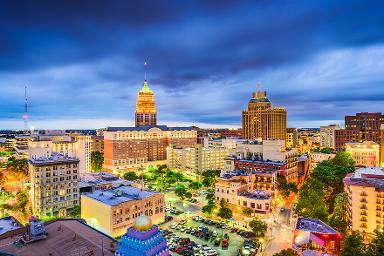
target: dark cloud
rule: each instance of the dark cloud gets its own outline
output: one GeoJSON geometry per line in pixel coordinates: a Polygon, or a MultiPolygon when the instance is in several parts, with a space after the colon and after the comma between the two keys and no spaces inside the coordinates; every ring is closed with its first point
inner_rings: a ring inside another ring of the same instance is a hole
{"type": "MultiPolygon", "coordinates": [[[[330,108],[357,108],[357,102],[383,102],[378,84],[382,84],[383,76],[371,81],[360,76],[358,84],[366,83],[370,90],[359,89],[355,82],[345,83],[341,86],[322,91],[319,79],[305,77],[305,81],[313,86],[317,93],[299,86],[300,81],[294,82],[289,74],[275,76],[281,80],[267,78],[269,74],[297,66],[296,74],[316,63],[315,59],[325,53],[345,49],[359,50],[369,47],[381,47],[384,39],[384,16],[382,12],[384,2],[372,1],[350,1],[346,4],[333,1],[311,1],[274,3],[270,1],[151,1],[147,0],[133,1],[12,1],[0,2],[0,91],[6,99],[0,103],[4,113],[0,113],[2,118],[19,118],[20,109],[16,97],[21,97],[23,84],[29,83],[40,92],[31,91],[31,100],[35,100],[31,116],[39,117],[86,118],[90,117],[132,119],[135,98],[143,77],[143,60],[148,58],[149,64],[148,76],[152,87],[156,89],[159,108],[167,120],[189,120],[207,123],[240,124],[240,111],[245,108],[255,82],[264,78],[273,101],[291,108],[290,120],[319,120],[340,119],[340,113],[330,108]],[[7,85],[12,85],[20,91],[11,95],[7,85]],[[299,102],[307,106],[302,110],[294,106],[299,102]],[[54,108],[58,104],[62,104],[67,108],[54,108]],[[48,98],[41,97],[42,92],[47,94],[48,98]],[[192,106],[184,105],[195,102],[192,106]]],[[[343,76],[354,75],[354,71],[342,68],[343,76]]]]}

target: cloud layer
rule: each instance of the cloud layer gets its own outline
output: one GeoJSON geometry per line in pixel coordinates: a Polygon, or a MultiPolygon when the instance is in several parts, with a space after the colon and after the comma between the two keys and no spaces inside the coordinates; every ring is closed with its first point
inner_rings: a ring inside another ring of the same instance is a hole
{"type": "Polygon", "coordinates": [[[351,1],[343,4],[332,1],[309,1],[276,4],[265,1],[140,1],[3,1],[0,6],[0,128],[22,128],[23,96],[25,83],[29,88],[30,110],[30,123],[37,128],[97,128],[115,124],[132,125],[136,95],[142,84],[144,59],[148,59],[149,67],[148,76],[151,88],[155,91],[160,123],[193,124],[208,126],[240,126],[241,114],[259,81],[268,94],[273,104],[287,107],[289,126],[310,127],[342,120],[344,115],[362,111],[383,111],[384,96],[384,17],[381,12],[384,4],[376,1],[351,1]]]}

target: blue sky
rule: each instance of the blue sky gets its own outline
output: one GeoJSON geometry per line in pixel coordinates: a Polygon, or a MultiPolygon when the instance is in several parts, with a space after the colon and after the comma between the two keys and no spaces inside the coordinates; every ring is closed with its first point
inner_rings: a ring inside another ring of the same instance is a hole
{"type": "Polygon", "coordinates": [[[342,123],[344,115],[364,111],[384,111],[384,17],[382,13],[384,2],[377,1],[171,1],[0,1],[0,129],[23,128],[22,122],[24,85],[28,84],[30,124],[39,129],[50,128],[96,128],[119,125],[126,126],[133,124],[136,97],[143,81],[143,60],[148,59],[148,79],[156,98],[159,123],[173,125],[198,125],[206,127],[236,127],[241,125],[241,113],[259,82],[274,105],[287,107],[289,127],[314,127],[325,124],[342,123]]]}

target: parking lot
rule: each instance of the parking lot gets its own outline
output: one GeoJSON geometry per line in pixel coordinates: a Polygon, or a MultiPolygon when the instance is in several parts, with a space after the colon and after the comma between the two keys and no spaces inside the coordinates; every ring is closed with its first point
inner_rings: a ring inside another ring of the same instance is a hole
{"type": "Polygon", "coordinates": [[[248,231],[241,231],[230,227],[226,224],[219,222],[215,222],[195,215],[193,218],[174,222],[170,222],[161,226],[168,243],[169,248],[173,254],[202,256],[229,255],[255,255],[258,247],[257,243],[253,241],[252,233],[248,231]],[[243,254],[239,254],[240,250],[243,254]]]}

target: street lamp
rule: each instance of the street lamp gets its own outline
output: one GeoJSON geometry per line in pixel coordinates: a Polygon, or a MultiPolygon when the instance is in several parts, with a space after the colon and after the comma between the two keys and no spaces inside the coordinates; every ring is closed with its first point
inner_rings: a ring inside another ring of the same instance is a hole
{"type": "Polygon", "coordinates": [[[260,249],[262,253],[263,247],[262,249],[262,244],[264,240],[265,239],[261,238],[259,239],[260,245],[260,249]]]}

